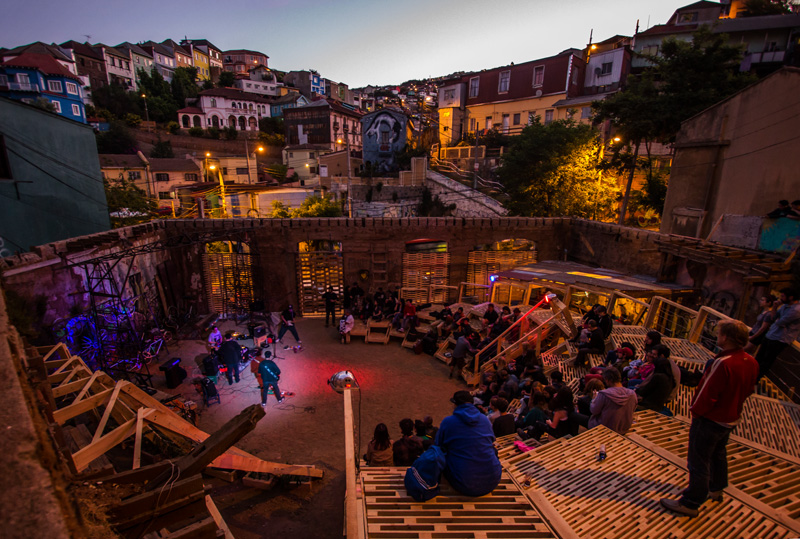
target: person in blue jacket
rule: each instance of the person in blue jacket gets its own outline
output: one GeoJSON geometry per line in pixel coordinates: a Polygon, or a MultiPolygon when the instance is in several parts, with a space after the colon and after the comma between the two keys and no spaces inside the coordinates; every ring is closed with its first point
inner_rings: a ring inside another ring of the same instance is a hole
{"type": "Polygon", "coordinates": [[[492,492],[498,485],[501,477],[502,469],[493,444],[495,438],[490,420],[474,406],[472,394],[462,390],[455,393],[451,401],[456,406],[453,415],[443,418],[434,443],[445,452],[446,462],[444,474],[451,486],[463,494],[470,496],[481,496],[492,492]]]}

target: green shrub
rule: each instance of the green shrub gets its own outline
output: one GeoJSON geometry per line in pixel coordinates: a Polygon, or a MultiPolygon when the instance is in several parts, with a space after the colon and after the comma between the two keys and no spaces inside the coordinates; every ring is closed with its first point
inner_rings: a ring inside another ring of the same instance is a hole
{"type": "Polygon", "coordinates": [[[130,127],[136,127],[140,125],[143,119],[137,114],[127,113],[124,118],[125,123],[130,127]]]}
{"type": "Polygon", "coordinates": [[[212,139],[217,140],[220,138],[220,129],[212,126],[207,129],[207,136],[212,139]]]}
{"type": "Polygon", "coordinates": [[[199,127],[192,127],[188,129],[188,134],[193,137],[203,137],[204,133],[204,132],[203,128],[199,127]]]}
{"type": "Polygon", "coordinates": [[[178,133],[180,128],[180,126],[177,121],[172,121],[167,124],[166,128],[169,133],[174,135],[178,133]]]}
{"type": "Polygon", "coordinates": [[[236,140],[238,137],[238,133],[237,129],[233,126],[228,126],[230,127],[225,128],[225,136],[226,140],[236,140]]]}

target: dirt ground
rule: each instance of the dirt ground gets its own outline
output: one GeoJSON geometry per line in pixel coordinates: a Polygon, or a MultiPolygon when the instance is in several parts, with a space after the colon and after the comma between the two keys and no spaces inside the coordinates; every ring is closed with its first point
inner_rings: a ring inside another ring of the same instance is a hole
{"type": "MultiPolygon", "coordinates": [[[[279,346],[277,363],[281,371],[280,390],[295,394],[279,405],[270,394],[264,419],[237,446],[267,461],[316,466],[324,470],[324,477],[307,485],[286,485],[264,491],[212,479],[212,496],[237,539],[251,539],[263,537],[338,538],[343,535],[344,518],[345,462],[343,398],[326,384],[332,374],[345,370],[353,371],[361,389],[353,394],[356,427],[360,426],[360,455],[364,455],[376,423],[385,422],[394,440],[400,436],[399,421],[404,418],[419,419],[431,414],[436,425],[454,409],[449,400],[455,391],[466,388],[463,383],[448,379],[449,369],[445,364],[429,355],[416,355],[393,338],[388,345],[363,343],[363,338],[355,338],[349,345],[341,345],[335,328],[325,328],[323,319],[299,319],[296,325],[305,349],[297,353],[279,346]]],[[[163,389],[164,379],[156,369],[154,385],[173,394],[177,392],[198,403],[198,426],[211,433],[250,404],[259,403],[260,396],[255,379],[248,369],[243,370],[240,383],[229,386],[222,377],[217,384],[222,403],[205,408],[190,381],[200,373],[198,365],[205,353],[204,341],[181,341],[179,347],[171,346],[169,357],[180,357],[188,375],[187,380],[175,390],[163,389]]],[[[244,327],[235,328],[232,322],[222,322],[219,329],[245,331],[244,327]]],[[[294,338],[287,332],[283,342],[293,346],[294,338]]],[[[253,341],[240,341],[249,346],[253,341]]]]}

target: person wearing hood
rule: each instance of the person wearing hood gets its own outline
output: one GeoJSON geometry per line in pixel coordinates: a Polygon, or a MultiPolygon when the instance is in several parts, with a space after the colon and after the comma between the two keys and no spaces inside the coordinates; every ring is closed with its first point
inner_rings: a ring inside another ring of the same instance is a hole
{"type": "Polygon", "coordinates": [[[456,406],[453,414],[442,420],[434,443],[442,449],[446,456],[445,476],[453,488],[467,496],[481,496],[492,492],[498,485],[501,477],[502,469],[493,444],[495,439],[491,423],[472,403],[474,397],[467,391],[462,390],[455,393],[451,401],[456,406]]]}
{"type": "Polygon", "coordinates": [[[589,429],[601,424],[614,431],[624,435],[631,427],[638,400],[635,392],[622,386],[620,371],[613,367],[606,367],[602,374],[606,389],[597,392],[590,405],[591,416],[589,422],[589,429]]]}

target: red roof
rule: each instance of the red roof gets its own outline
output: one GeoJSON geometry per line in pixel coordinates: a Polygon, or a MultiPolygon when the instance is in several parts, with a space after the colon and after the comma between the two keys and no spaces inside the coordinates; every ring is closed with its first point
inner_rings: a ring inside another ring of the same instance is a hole
{"type": "Polygon", "coordinates": [[[203,110],[197,107],[185,107],[187,108],[180,109],[177,111],[178,113],[199,114],[204,114],[203,110]]]}
{"type": "Polygon", "coordinates": [[[79,77],[71,72],[51,56],[43,54],[29,53],[24,53],[1,64],[5,67],[15,67],[34,68],[48,75],[60,76],[78,81],[80,81],[79,77]]]}

